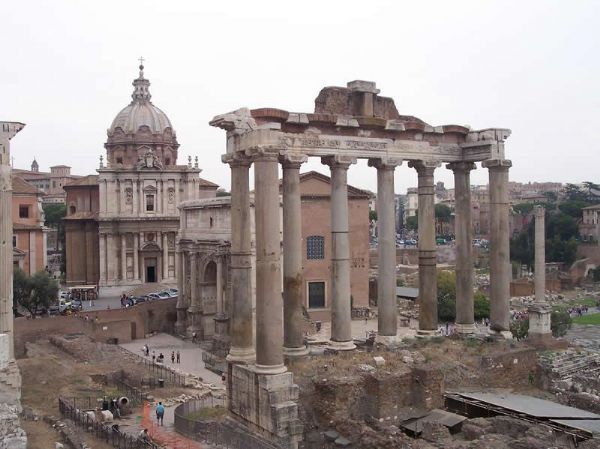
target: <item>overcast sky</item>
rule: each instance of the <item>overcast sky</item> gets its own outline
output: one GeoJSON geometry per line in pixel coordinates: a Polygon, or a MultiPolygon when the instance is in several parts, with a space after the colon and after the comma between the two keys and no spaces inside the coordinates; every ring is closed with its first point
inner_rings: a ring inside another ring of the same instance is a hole
{"type": "MultiPolygon", "coordinates": [[[[382,95],[393,97],[400,113],[417,116],[432,125],[459,124],[475,128],[502,127],[513,129],[505,147],[513,165],[509,177],[517,181],[599,182],[600,152],[600,1],[377,1],[147,1],[20,1],[1,8],[0,42],[4,43],[0,68],[0,120],[25,122],[28,126],[11,142],[15,168],[28,168],[35,155],[43,171],[56,164],[71,165],[73,174],[95,174],[108,127],[116,114],[130,102],[131,82],[137,75],[138,58],[143,55],[153,102],[170,116],[180,143],[179,163],[185,163],[188,155],[199,156],[203,177],[229,189],[229,169],[219,161],[225,150],[225,131],[207,126],[212,116],[242,107],[276,107],[291,111],[312,112],[318,91],[325,86],[343,86],[354,78],[375,81],[382,95]]],[[[349,182],[361,188],[376,190],[376,171],[361,163],[349,171],[349,182]]],[[[396,191],[402,193],[416,182],[416,172],[405,165],[396,170],[396,191]]],[[[436,170],[436,179],[452,185],[452,173],[444,168],[436,170]]],[[[478,169],[472,176],[473,184],[487,184],[487,170],[478,169]]],[[[328,170],[314,159],[304,169],[328,170]]]]}

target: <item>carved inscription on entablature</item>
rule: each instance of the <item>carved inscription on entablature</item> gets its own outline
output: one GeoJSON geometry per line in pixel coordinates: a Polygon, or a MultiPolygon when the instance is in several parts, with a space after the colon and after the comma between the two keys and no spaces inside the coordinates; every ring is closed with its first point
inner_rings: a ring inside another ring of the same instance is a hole
{"type": "Polygon", "coordinates": [[[356,140],[330,138],[326,138],[314,136],[308,137],[280,137],[279,144],[286,148],[321,148],[345,150],[365,150],[369,151],[378,150],[386,150],[388,147],[388,142],[378,141],[356,140]]]}

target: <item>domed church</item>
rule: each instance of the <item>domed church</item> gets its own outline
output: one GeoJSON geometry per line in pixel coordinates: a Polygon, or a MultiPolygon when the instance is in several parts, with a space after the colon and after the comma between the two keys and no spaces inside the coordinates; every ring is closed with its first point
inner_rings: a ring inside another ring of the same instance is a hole
{"type": "Polygon", "coordinates": [[[214,197],[218,186],[200,178],[197,157],[193,166],[190,156],[186,164],[178,165],[179,146],[174,128],[166,114],[151,102],[150,81],[144,77],[144,65],[139,65],[139,75],[133,82],[132,101],[118,113],[107,131],[106,160],[101,156],[98,174],[86,177],[66,186],[67,195],[66,239],[67,281],[68,285],[85,284],[99,284],[101,294],[121,294],[137,284],[159,282],[165,284],[176,284],[177,259],[175,253],[176,234],[179,228],[179,203],[186,200],[214,197]],[[92,243],[90,233],[97,233],[92,243]]]}

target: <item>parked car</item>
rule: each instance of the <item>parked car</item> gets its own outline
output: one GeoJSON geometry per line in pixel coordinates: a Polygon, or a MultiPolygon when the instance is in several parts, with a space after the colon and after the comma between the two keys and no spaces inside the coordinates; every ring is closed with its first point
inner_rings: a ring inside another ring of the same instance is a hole
{"type": "Polygon", "coordinates": [[[158,293],[158,295],[160,298],[161,299],[168,299],[172,297],[170,293],[167,291],[162,291],[158,293]]]}
{"type": "Polygon", "coordinates": [[[71,301],[67,299],[59,299],[58,302],[58,309],[60,314],[65,313],[63,312],[71,307],[71,301]]]}
{"type": "Polygon", "coordinates": [[[59,298],[62,299],[68,299],[69,297],[69,292],[67,291],[60,291],[59,294],[59,298]]]}
{"type": "Polygon", "coordinates": [[[83,309],[83,305],[81,300],[79,299],[73,299],[71,302],[71,308],[74,309],[81,310],[83,309]]]}
{"type": "Polygon", "coordinates": [[[148,299],[144,296],[137,296],[128,298],[129,299],[132,301],[132,305],[133,305],[146,302],[147,300],[148,299]]]}
{"type": "Polygon", "coordinates": [[[146,296],[148,300],[157,300],[161,299],[161,298],[158,293],[151,293],[147,295],[146,296]]]}
{"type": "Polygon", "coordinates": [[[168,290],[171,294],[174,297],[178,296],[178,289],[176,288],[169,288],[168,290]]]}
{"type": "Polygon", "coordinates": [[[405,239],[405,244],[408,245],[417,245],[417,240],[413,239],[407,239],[406,241],[405,239]]]}

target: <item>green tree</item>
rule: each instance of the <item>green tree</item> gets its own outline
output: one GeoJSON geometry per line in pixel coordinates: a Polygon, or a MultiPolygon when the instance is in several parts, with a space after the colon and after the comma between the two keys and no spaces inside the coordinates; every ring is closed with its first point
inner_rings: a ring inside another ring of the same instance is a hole
{"type": "Polygon", "coordinates": [[[42,206],[44,212],[45,222],[45,226],[55,229],[57,233],[57,242],[58,250],[60,247],[61,253],[61,265],[60,270],[63,275],[66,271],[66,261],[65,234],[64,219],[67,209],[66,204],[60,203],[47,203],[42,206]]]}
{"type": "Polygon", "coordinates": [[[520,320],[512,320],[510,323],[510,330],[514,338],[520,340],[526,338],[528,334],[529,326],[529,319],[522,319],[520,320]]]}
{"type": "Polygon", "coordinates": [[[229,191],[228,193],[225,189],[219,188],[216,192],[216,197],[224,197],[229,196],[231,195],[229,191]]]}
{"type": "Polygon", "coordinates": [[[520,215],[524,216],[527,215],[532,212],[534,205],[533,203],[518,203],[520,204],[516,204],[513,206],[513,210],[520,215]]]}
{"type": "Polygon", "coordinates": [[[442,322],[450,321],[454,321],[456,317],[456,276],[454,272],[446,271],[440,271],[437,276],[437,291],[438,313],[438,320],[442,322]]]}
{"type": "Polygon", "coordinates": [[[482,292],[478,290],[474,294],[474,319],[479,320],[490,317],[490,301],[486,295],[482,292]]]}
{"type": "Polygon", "coordinates": [[[21,269],[16,268],[14,271],[13,284],[14,305],[19,305],[34,315],[39,311],[46,309],[50,306],[51,302],[57,298],[58,290],[58,284],[45,271],[41,271],[28,278],[21,269]]]}
{"type": "Polygon", "coordinates": [[[571,327],[572,323],[572,320],[568,312],[564,310],[553,310],[551,313],[551,326],[552,334],[555,338],[564,336],[571,327]]]}
{"type": "Polygon", "coordinates": [[[442,222],[449,222],[452,214],[451,208],[445,204],[439,203],[435,205],[435,218],[442,222]]]}
{"type": "Polygon", "coordinates": [[[569,183],[564,187],[563,192],[567,200],[574,201],[585,201],[588,195],[578,186],[574,184],[569,183]]]}
{"type": "Polygon", "coordinates": [[[377,221],[377,212],[374,210],[370,209],[369,212],[369,220],[372,221],[377,221]]]}
{"type": "Polygon", "coordinates": [[[576,200],[571,201],[566,201],[561,203],[558,207],[561,212],[577,220],[582,217],[582,209],[592,204],[586,201],[576,200]]]}
{"type": "Polygon", "coordinates": [[[411,216],[407,217],[406,222],[406,228],[410,230],[417,230],[418,228],[418,217],[416,214],[415,216],[411,216]]]}
{"type": "Polygon", "coordinates": [[[596,203],[600,201],[600,198],[597,193],[598,192],[600,191],[600,187],[599,185],[589,181],[585,181],[587,182],[583,182],[584,189],[586,194],[587,200],[591,202],[596,203]]]}

